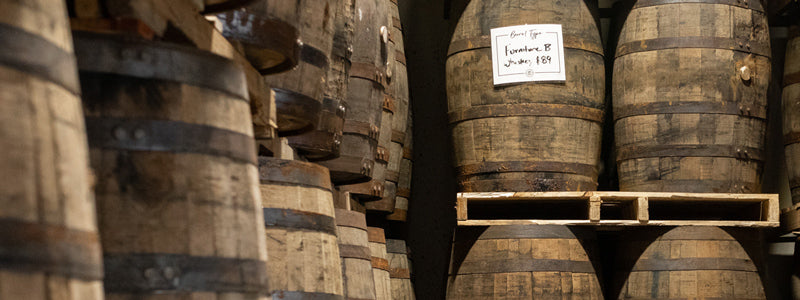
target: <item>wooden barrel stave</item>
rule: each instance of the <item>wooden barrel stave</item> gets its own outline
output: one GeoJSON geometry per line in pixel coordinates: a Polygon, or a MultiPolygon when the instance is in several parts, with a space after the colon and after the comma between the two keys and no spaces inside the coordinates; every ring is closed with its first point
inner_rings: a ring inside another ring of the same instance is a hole
{"type": "Polygon", "coordinates": [[[798,138],[800,135],[800,102],[800,33],[798,28],[794,28],[793,36],[788,43],[786,52],[783,83],[782,101],[783,109],[783,129],[785,148],[785,154],[793,203],[800,203],[800,144],[798,138]]]}
{"type": "Polygon", "coordinates": [[[505,9],[509,4],[501,0],[487,0],[470,3],[464,12],[451,41],[447,62],[448,113],[453,135],[454,153],[460,188],[462,192],[592,190],[596,189],[604,95],[604,66],[602,46],[596,24],[586,5],[580,1],[557,2],[534,1],[516,6],[513,10],[505,9]],[[491,28],[523,24],[563,24],[567,79],[564,84],[542,83],[513,85],[495,88],[492,79],[491,52],[488,35],[491,28]]]}
{"type": "Polygon", "coordinates": [[[257,192],[257,172],[252,128],[243,73],[233,62],[210,53],[170,44],[106,35],[75,33],[76,51],[78,58],[92,165],[97,174],[96,194],[104,255],[106,299],[160,299],[164,293],[179,297],[266,299],[266,253],[262,213],[257,192]]]}
{"type": "Polygon", "coordinates": [[[264,210],[268,263],[267,268],[269,275],[271,292],[274,299],[282,299],[289,295],[343,298],[341,263],[337,241],[335,217],[328,170],[323,167],[309,163],[264,157],[259,157],[260,188],[264,210]]]}
{"type": "Polygon", "coordinates": [[[340,100],[336,100],[326,97],[323,101],[323,106],[318,125],[316,129],[310,132],[304,134],[288,137],[289,144],[309,161],[321,161],[333,159],[339,156],[340,147],[342,140],[342,130],[344,123],[344,118],[346,111],[346,103],[340,100]]]}
{"type": "Polygon", "coordinates": [[[411,185],[412,159],[411,155],[413,144],[411,111],[409,108],[409,117],[406,125],[405,138],[403,146],[402,159],[400,165],[400,170],[398,176],[398,180],[395,193],[396,197],[395,202],[395,207],[392,213],[386,216],[386,220],[405,222],[407,219],[408,210],[411,193],[411,185]]]}
{"type": "Polygon", "coordinates": [[[693,298],[714,299],[765,299],[764,289],[756,267],[741,244],[729,234],[717,227],[678,227],[660,235],[654,235],[652,231],[645,234],[631,234],[621,243],[623,250],[618,252],[619,260],[618,266],[632,266],[628,269],[616,273],[624,276],[614,280],[623,282],[617,299],[689,299],[693,298]],[[637,253],[637,248],[644,251],[637,253]]]}
{"type": "Polygon", "coordinates": [[[381,300],[387,300],[392,299],[392,295],[390,273],[390,268],[388,258],[385,235],[384,230],[377,227],[368,227],[368,235],[369,247],[371,255],[371,259],[373,276],[373,280],[376,292],[376,299],[381,300]]]}
{"type": "Polygon", "coordinates": [[[456,235],[452,253],[450,275],[448,281],[447,299],[506,299],[543,298],[576,299],[603,299],[600,284],[591,261],[593,236],[590,232],[559,226],[533,225],[514,225],[467,228],[459,228],[456,235]]]}
{"type": "Polygon", "coordinates": [[[338,235],[338,242],[342,259],[342,270],[344,286],[344,291],[346,299],[377,299],[373,277],[371,258],[365,215],[361,213],[344,209],[335,209],[338,235]]]}
{"type": "Polygon", "coordinates": [[[392,300],[412,300],[416,299],[412,282],[411,281],[411,266],[408,257],[408,250],[404,240],[391,239],[387,239],[387,246],[388,259],[390,266],[390,272],[392,295],[392,300]]]}
{"type": "Polygon", "coordinates": [[[613,94],[617,159],[621,190],[636,191],[661,191],[758,193],[761,187],[760,173],[763,166],[767,87],[770,79],[769,39],[765,14],[756,8],[751,9],[719,3],[663,3],[656,1],[640,3],[634,6],[621,32],[614,65],[613,94]]]}
{"type": "Polygon", "coordinates": [[[65,297],[75,299],[103,299],[103,284],[102,253],[97,232],[95,202],[90,190],[91,172],[89,168],[88,153],[77,72],[66,8],[62,1],[41,0],[37,1],[0,1],[0,44],[5,51],[0,56],[0,100],[3,104],[0,114],[0,135],[4,149],[0,159],[0,172],[7,175],[0,185],[0,259],[0,299],[50,300],[65,297]]]}

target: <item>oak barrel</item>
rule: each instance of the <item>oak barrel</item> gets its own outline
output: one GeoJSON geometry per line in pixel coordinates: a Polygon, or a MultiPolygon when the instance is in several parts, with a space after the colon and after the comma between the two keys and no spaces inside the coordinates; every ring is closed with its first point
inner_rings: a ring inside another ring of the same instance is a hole
{"type": "Polygon", "coordinates": [[[400,168],[396,190],[395,207],[392,213],[386,216],[386,220],[404,222],[406,221],[411,197],[411,177],[413,163],[412,159],[413,145],[413,129],[413,119],[409,105],[408,116],[408,120],[406,124],[406,128],[404,134],[404,141],[402,154],[402,158],[400,164],[400,168]]]}
{"type": "Polygon", "coordinates": [[[511,225],[507,226],[473,227],[463,227],[457,228],[454,240],[446,299],[603,299],[600,283],[590,259],[594,259],[593,245],[596,241],[595,237],[585,229],[546,225],[511,225]]]}
{"type": "Polygon", "coordinates": [[[361,183],[372,179],[375,164],[378,139],[381,124],[382,108],[386,83],[386,69],[388,30],[384,0],[356,0],[354,9],[357,13],[354,23],[354,34],[352,48],[351,64],[346,101],[348,109],[345,119],[340,154],[339,158],[320,163],[330,169],[332,182],[337,185],[361,183]]]}
{"type": "Polygon", "coordinates": [[[329,299],[343,298],[341,262],[337,240],[337,232],[329,174],[326,168],[310,163],[265,157],[259,157],[260,188],[264,215],[268,261],[267,268],[270,288],[274,299],[310,299],[315,297],[329,299]]]}
{"type": "Polygon", "coordinates": [[[204,7],[202,14],[212,14],[235,9],[240,8],[248,5],[258,0],[202,0],[204,7]]]}
{"type": "Polygon", "coordinates": [[[783,106],[783,127],[785,150],[785,154],[793,203],[800,203],[800,28],[795,27],[793,32],[793,36],[788,42],[786,51],[783,84],[782,104],[783,106]]]}
{"type": "Polygon", "coordinates": [[[0,299],[52,300],[65,298],[95,300],[103,300],[102,281],[102,254],[98,238],[94,198],[90,190],[92,174],[89,168],[88,153],[80,95],[80,89],[66,6],[62,0],[42,0],[38,1],[0,1],[0,66],[0,141],[2,148],[0,155],[0,253],[0,299]]]}
{"type": "Polygon", "coordinates": [[[393,113],[390,106],[392,101],[388,94],[385,95],[378,139],[375,155],[375,161],[373,165],[372,178],[367,182],[350,185],[342,185],[339,188],[350,192],[352,196],[365,203],[365,207],[368,211],[383,212],[391,212],[394,206],[394,189],[386,189],[387,184],[386,177],[387,168],[390,157],[390,153],[388,149],[390,143],[391,129],[393,113]]]}
{"type": "Polygon", "coordinates": [[[411,281],[411,265],[408,256],[408,249],[404,240],[392,239],[386,239],[386,245],[390,271],[392,300],[416,300],[413,285],[411,281]]]}
{"type": "Polygon", "coordinates": [[[727,1],[682,1],[648,0],[636,2],[620,32],[613,69],[613,106],[616,152],[620,190],[659,192],[713,192],[758,193],[761,189],[761,171],[763,166],[766,120],[767,90],[771,75],[769,35],[766,16],[760,0],[739,3],[727,1]]]}
{"type": "Polygon", "coordinates": [[[368,238],[371,258],[373,277],[376,293],[376,299],[381,300],[387,300],[392,299],[390,275],[390,268],[388,259],[387,248],[384,230],[382,228],[374,227],[368,227],[368,238]]]}
{"type": "Polygon", "coordinates": [[[91,163],[96,173],[97,212],[104,258],[106,299],[157,299],[168,293],[176,298],[227,299],[231,297],[246,299],[267,299],[266,251],[253,132],[244,74],[234,62],[211,53],[173,44],[141,40],[137,38],[74,32],[79,67],[91,163]]]}
{"type": "Polygon", "coordinates": [[[450,44],[446,66],[449,122],[452,128],[455,165],[461,192],[527,191],[571,191],[596,190],[601,140],[605,83],[603,48],[597,25],[585,2],[580,0],[550,1],[479,0],[470,2],[457,25],[450,44]],[[497,87],[493,86],[490,29],[523,24],[562,24],[566,75],[566,81],[562,83],[526,83],[497,87]]]}
{"type": "Polygon", "coordinates": [[[239,42],[246,57],[257,70],[263,74],[273,74],[287,71],[295,67],[298,63],[300,55],[299,28],[300,17],[299,12],[299,0],[256,0],[250,2],[248,6],[231,11],[228,11],[215,15],[222,25],[222,34],[229,40],[239,42]]]}
{"type": "Polygon", "coordinates": [[[371,252],[369,245],[367,228],[365,216],[363,213],[336,208],[335,212],[338,235],[338,242],[342,264],[342,273],[345,299],[377,299],[373,278],[371,252]]]}
{"type": "Polygon", "coordinates": [[[624,280],[617,299],[765,299],[764,289],[755,264],[740,243],[724,230],[716,227],[700,227],[688,226],[675,228],[652,239],[653,233],[637,234],[628,234],[617,253],[619,257],[616,267],[628,267],[616,273],[619,277],[615,281],[624,280]]]}
{"type": "MultiPolygon", "coordinates": [[[[394,61],[391,63],[393,68],[389,91],[393,102],[394,113],[392,117],[392,124],[389,151],[389,161],[387,166],[385,191],[396,190],[399,179],[402,157],[403,147],[409,112],[408,106],[409,102],[408,76],[407,74],[402,27],[400,19],[399,10],[396,0],[387,0],[389,3],[389,10],[391,18],[390,41],[390,49],[394,49],[394,61]]],[[[385,195],[390,195],[396,197],[396,195],[385,192],[385,195]]]]}

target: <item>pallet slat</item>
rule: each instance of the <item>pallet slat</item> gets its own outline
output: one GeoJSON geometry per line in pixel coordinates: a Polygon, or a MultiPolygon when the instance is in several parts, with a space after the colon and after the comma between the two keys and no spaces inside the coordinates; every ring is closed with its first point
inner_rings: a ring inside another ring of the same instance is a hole
{"type": "Polygon", "coordinates": [[[456,209],[458,225],[463,226],[510,225],[531,224],[623,226],[685,226],[689,225],[747,227],[779,227],[778,194],[683,193],[643,192],[492,192],[490,193],[458,193],[456,209]],[[503,205],[508,205],[508,209],[504,209],[503,205]],[[474,208],[472,213],[468,210],[474,208]]]}

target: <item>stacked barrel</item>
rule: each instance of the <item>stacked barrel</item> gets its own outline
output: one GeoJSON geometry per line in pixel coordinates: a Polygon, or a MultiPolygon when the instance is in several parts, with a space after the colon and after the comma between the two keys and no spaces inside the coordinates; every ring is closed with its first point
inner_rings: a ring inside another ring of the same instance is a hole
{"type": "MultiPolygon", "coordinates": [[[[613,118],[620,191],[651,192],[760,193],[764,155],[767,91],[771,70],[769,37],[765,10],[759,0],[737,4],[715,1],[637,1],[622,26],[616,50],[604,51],[595,17],[585,1],[547,1],[473,0],[466,7],[453,33],[446,60],[448,107],[459,192],[513,192],[592,191],[597,189],[604,115],[613,118]],[[563,82],[534,82],[494,85],[491,29],[526,24],[561,24],[566,78],[563,82]],[[604,55],[613,55],[612,99],[605,100],[604,55]],[[605,107],[613,99],[613,110],[605,107]]],[[[716,227],[642,231],[643,236],[623,235],[620,242],[600,241],[589,231],[571,227],[532,225],[457,227],[453,242],[447,299],[563,298],[568,299],[634,298],[639,299],[690,298],[763,299],[765,295],[755,259],[745,249],[751,244],[716,227]],[[599,242],[620,255],[602,256],[597,251],[599,242]],[[608,261],[617,262],[611,271],[595,268],[608,261]],[[605,280],[599,274],[613,275],[605,280]]],[[[792,124],[785,123],[787,144],[791,143],[792,124]]],[[[793,94],[789,85],[784,92],[784,101],[793,94]]]]}

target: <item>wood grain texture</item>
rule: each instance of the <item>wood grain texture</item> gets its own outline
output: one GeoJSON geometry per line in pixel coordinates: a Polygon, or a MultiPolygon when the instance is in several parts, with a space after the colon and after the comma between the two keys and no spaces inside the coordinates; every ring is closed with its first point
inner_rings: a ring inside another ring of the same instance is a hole
{"type": "Polygon", "coordinates": [[[173,297],[216,299],[266,299],[266,247],[251,122],[244,76],[234,62],[200,50],[168,44],[102,35],[76,34],[76,52],[81,73],[84,108],[88,126],[91,163],[98,177],[95,191],[106,272],[106,299],[162,299],[165,292],[173,297]],[[213,70],[213,81],[192,70],[200,69],[213,70]],[[139,124],[129,129],[126,124],[139,124]]]}
{"type": "Polygon", "coordinates": [[[335,217],[328,170],[318,165],[302,162],[259,157],[260,188],[265,215],[268,262],[269,285],[274,299],[279,299],[281,295],[287,293],[343,296],[342,272],[334,220],[335,217]],[[266,213],[267,209],[279,212],[275,214],[266,213]],[[303,221],[295,222],[294,216],[303,221]]]}
{"type": "Polygon", "coordinates": [[[589,232],[563,226],[496,226],[476,228],[458,228],[454,241],[447,295],[448,299],[602,299],[602,291],[590,259],[594,240],[589,232]]]}
{"type": "Polygon", "coordinates": [[[335,209],[338,233],[338,242],[340,249],[340,255],[342,255],[342,274],[344,282],[344,291],[346,299],[377,299],[376,289],[373,279],[373,275],[371,259],[365,215],[361,213],[344,209],[335,209]]]}
{"type": "Polygon", "coordinates": [[[376,293],[376,299],[383,300],[388,300],[392,299],[392,292],[390,274],[390,268],[389,264],[384,230],[377,227],[368,227],[369,242],[370,254],[371,252],[373,279],[376,293]]]}
{"type": "Polygon", "coordinates": [[[764,289],[756,267],[741,244],[729,234],[717,227],[678,227],[654,238],[653,234],[645,235],[628,235],[622,243],[621,251],[618,253],[620,260],[616,267],[624,270],[617,272],[622,277],[614,279],[624,281],[618,299],[753,299],[765,299],[764,289]]]}
{"type": "Polygon", "coordinates": [[[487,0],[470,2],[463,14],[452,37],[447,64],[448,111],[452,128],[455,164],[459,178],[460,191],[496,191],[500,190],[525,191],[594,190],[597,184],[597,165],[599,161],[602,112],[604,105],[604,80],[602,46],[596,23],[587,6],[581,1],[540,1],[487,0]],[[491,28],[523,24],[562,24],[565,43],[566,83],[528,83],[499,87],[493,87],[491,53],[488,35],[491,28]],[[567,171],[572,164],[580,166],[588,171],[567,171]],[[578,118],[573,115],[587,113],[593,117],[578,118]]]}
{"type": "Polygon", "coordinates": [[[6,53],[0,56],[0,104],[0,139],[3,149],[0,159],[0,173],[3,179],[0,184],[0,259],[0,298],[41,300],[76,299],[103,300],[102,269],[102,254],[98,238],[94,198],[90,190],[93,177],[89,168],[88,149],[67,11],[63,1],[40,0],[28,1],[0,1],[0,43],[6,53]],[[57,55],[43,55],[44,48],[57,55]]]}
{"type": "Polygon", "coordinates": [[[784,137],[786,162],[788,171],[793,203],[800,203],[800,145],[800,141],[796,137],[800,136],[800,37],[794,37],[788,42],[786,52],[784,72],[782,101],[783,107],[783,129],[784,137]]]}
{"type": "Polygon", "coordinates": [[[354,184],[368,181],[372,179],[376,166],[376,153],[379,135],[381,128],[382,108],[386,87],[387,40],[383,40],[380,31],[381,26],[387,28],[388,21],[385,0],[365,0],[355,2],[354,36],[352,41],[352,64],[349,74],[347,93],[348,110],[345,119],[340,158],[321,163],[331,170],[332,181],[336,184],[354,184]]]}
{"type": "Polygon", "coordinates": [[[409,109],[408,113],[409,115],[404,134],[404,140],[402,156],[398,177],[398,181],[396,187],[396,195],[394,211],[386,217],[387,220],[404,222],[406,221],[410,202],[411,190],[411,180],[412,166],[413,164],[411,155],[413,144],[412,119],[411,110],[409,109]]]}
{"type": "Polygon", "coordinates": [[[766,123],[766,93],[771,74],[766,16],[762,12],[725,4],[703,3],[659,3],[659,5],[634,7],[621,30],[614,67],[613,94],[617,158],[621,191],[719,192],[760,193],[766,123]]]}
{"type": "Polygon", "coordinates": [[[411,265],[408,256],[408,249],[404,240],[391,239],[387,239],[387,254],[390,267],[391,288],[392,300],[412,300],[416,299],[413,284],[411,281],[411,265]]]}

